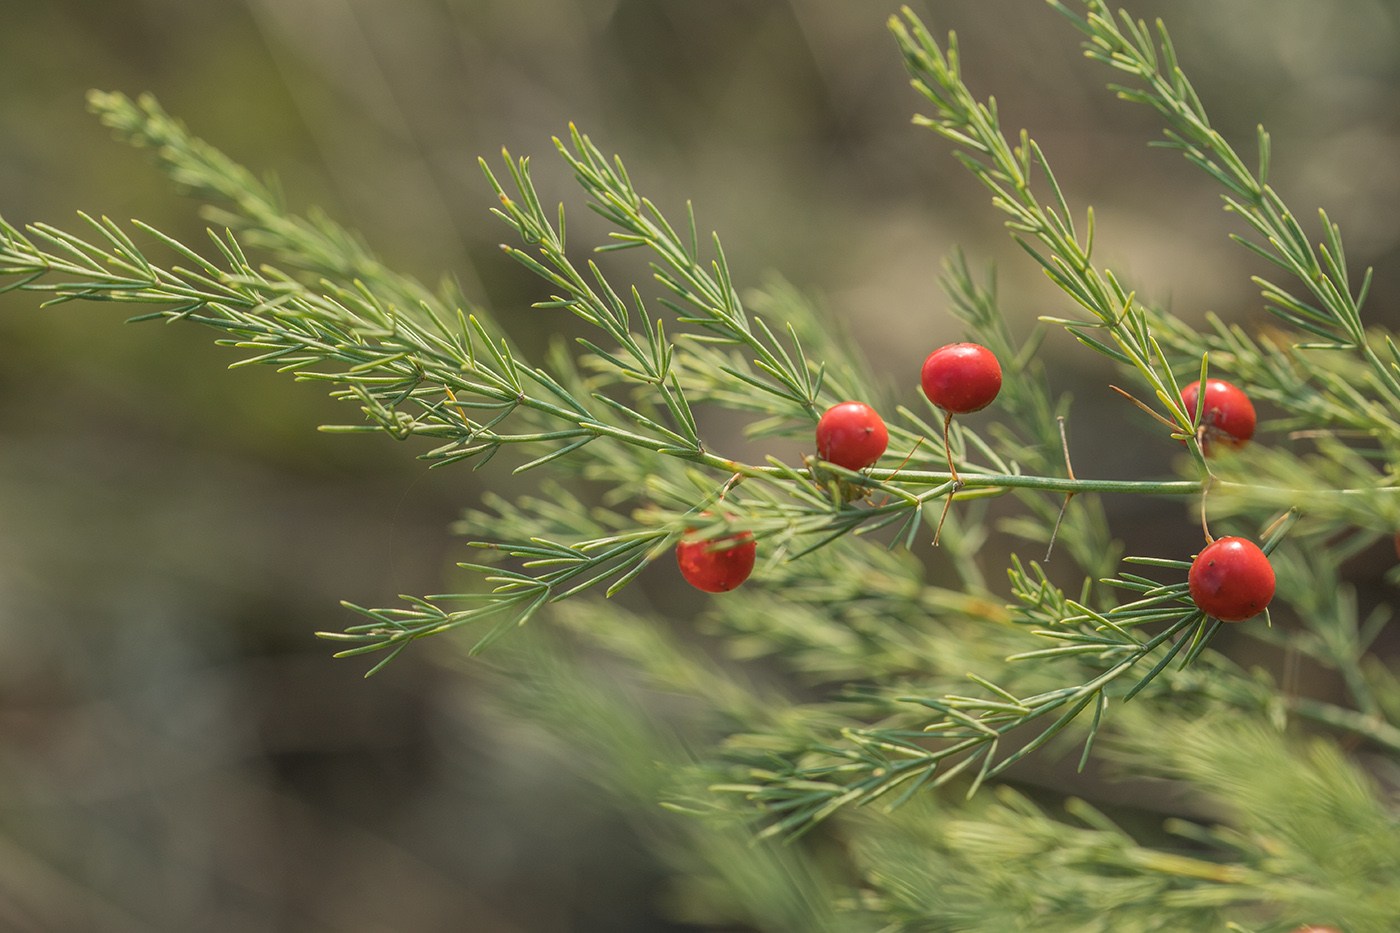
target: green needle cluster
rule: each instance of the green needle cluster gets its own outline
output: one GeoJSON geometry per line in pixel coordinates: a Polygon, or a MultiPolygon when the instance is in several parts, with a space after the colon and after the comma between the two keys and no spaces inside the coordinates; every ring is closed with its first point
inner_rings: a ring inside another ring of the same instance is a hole
{"type": "Polygon", "coordinates": [[[511,241],[501,249],[548,288],[535,310],[569,310],[588,332],[532,361],[449,280],[435,291],[382,265],[360,238],[323,215],[289,213],[278,190],[197,138],[150,99],[94,92],[90,107],[127,142],[152,150],[171,179],[205,202],[214,224],[206,254],[136,220],[130,227],[81,214],[81,232],[0,222],[0,281],[55,304],[89,300],[141,306],[131,320],[189,321],[213,328],[241,365],[262,364],[326,386],[357,413],[324,431],[389,433],[430,464],[540,475],[537,491],[512,502],[492,493],[459,524],[483,555],[462,592],[407,597],[392,609],[344,604],[364,621],[324,634],[346,656],[373,655],[372,675],[421,637],[468,628],[470,654],[490,646],[511,678],[501,697],[510,714],[540,723],[629,805],[644,807],[647,832],[729,921],[771,930],[1222,930],[1282,933],[1304,922],[1336,922],[1352,933],[1389,930],[1400,913],[1400,817],[1371,777],[1335,743],[1357,743],[1388,766],[1400,759],[1400,680],[1373,652],[1390,610],[1363,611],[1341,567],[1400,526],[1400,350],[1389,333],[1362,321],[1370,271],[1353,287],[1339,229],[1324,212],[1317,246],[1267,181],[1272,153],[1262,126],[1255,169],[1214,129],[1161,21],[1150,27],[1097,1],[1047,3],[1085,37],[1086,56],[1127,75],[1116,96],[1151,107],[1165,122],[1166,142],[1223,187],[1224,206],[1245,224],[1235,240],[1291,277],[1292,285],[1254,279],[1281,327],[1261,336],[1211,317],[1204,331],[1140,299],[1128,280],[1096,260],[1093,208],[1074,209],[1037,142],[1003,131],[995,99],[980,99],[965,82],[956,35],[940,43],[908,9],[888,22],[930,127],[988,193],[1015,241],[1059,289],[1067,309],[1019,340],[1003,317],[993,272],[977,277],[960,251],[947,259],[941,283],[966,334],[999,357],[1005,382],[984,432],[954,422],[945,447],[940,413],[922,398],[890,398],[835,324],[781,279],[753,292],[735,280],[719,236],[700,236],[691,207],[674,223],[632,184],[625,167],[574,127],[555,146],[609,235],[592,253],[639,249],[649,256],[652,279],[625,285],[567,241],[565,207],[543,204],[527,160],[504,153],[504,172],[480,163],[511,241]],[[1258,538],[1279,576],[1277,602],[1296,627],[1255,619],[1237,630],[1337,673],[1346,697],[1324,702],[1233,663],[1211,647],[1222,625],[1195,607],[1186,580],[1191,554],[1123,556],[1100,499],[1104,494],[1177,497],[1258,538]],[[1110,361],[1191,455],[1179,478],[1081,478],[1069,463],[1069,399],[1051,394],[1039,349],[1053,326],[1110,361]],[[1134,774],[1186,783],[1224,817],[1216,828],[1182,817],[1166,827],[1176,843],[1140,841],[1086,802],[1044,808],[1006,786],[1040,749],[1075,743],[1079,769],[1111,759],[1134,774]],[[671,552],[683,534],[716,538],[751,532],[761,555],[752,583],[711,603],[696,625],[721,661],[675,636],[666,620],[605,602],[671,552]],[[875,404],[889,425],[890,450],[859,473],[811,457],[744,462],[704,437],[707,408],[745,417],[749,438],[810,440],[822,411],[850,398],[875,404]],[[1238,456],[1207,460],[1181,386],[1222,374],[1281,414],[1238,456]],[[1003,584],[988,580],[984,546],[997,530],[1040,551],[1053,541],[1082,583],[1065,590],[1040,563],[1012,553],[1003,584]],[[941,534],[948,579],[930,583],[912,549],[932,531],[945,496],[956,500],[941,534]],[[600,684],[573,655],[580,643],[626,662],[635,685],[600,684]],[[689,703],[683,727],[627,703],[628,689],[663,691],[689,703]],[[538,615],[553,626],[502,638],[538,615]],[[1009,500],[993,524],[989,499],[1009,500]]]}

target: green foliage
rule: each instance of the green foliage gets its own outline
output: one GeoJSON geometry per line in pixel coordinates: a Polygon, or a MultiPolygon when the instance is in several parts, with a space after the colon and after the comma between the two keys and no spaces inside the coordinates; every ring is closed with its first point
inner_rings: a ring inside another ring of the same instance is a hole
{"type": "Polygon", "coordinates": [[[1229,813],[1229,829],[1176,819],[1166,825],[1177,840],[1167,848],[1146,847],[1082,799],[1066,801],[1064,816],[1056,816],[1007,787],[964,808],[910,806],[896,823],[872,820],[860,844],[860,859],[900,930],[1162,931],[1223,929],[1231,915],[1281,931],[1322,916],[1354,932],[1391,930],[1397,907],[1395,814],[1380,804],[1371,782],[1329,745],[1295,743],[1256,723],[1210,716],[1197,720],[1135,716],[1131,736],[1116,753],[1138,773],[1187,780],[1203,794],[1202,803],[1229,813]]]}
{"type": "Polygon", "coordinates": [[[650,254],[658,298],[611,283],[604,263],[569,252],[564,207],[545,209],[526,160],[505,155],[505,175],[481,165],[517,242],[503,249],[551,290],[538,309],[567,309],[589,328],[577,356],[558,343],[537,366],[449,282],[435,292],[384,267],[356,237],[323,216],[291,215],[276,190],[192,135],[150,100],[94,93],[91,106],[125,140],[152,149],[173,181],[213,204],[215,261],[137,221],[172,262],[150,258],[117,223],[88,218],[86,239],[48,225],[0,226],[0,274],[56,303],[90,299],[152,306],[135,318],[205,323],[247,363],[271,364],[356,405],[364,421],[327,430],[389,432],[435,466],[503,459],[550,477],[518,502],[491,495],[460,524],[486,556],[473,591],[410,598],[398,609],[353,608],[369,621],[322,636],[346,644],[342,656],[384,651],[371,673],[421,637],[476,625],[475,653],[543,611],[568,638],[534,631],[496,645],[505,713],[543,728],[560,753],[637,811],[639,828],[677,872],[675,910],[698,923],[745,923],[764,930],[1225,930],[1230,923],[1268,932],[1319,921],[1379,932],[1400,914],[1400,836],[1392,803],[1334,741],[1360,742],[1386,762],[1400,757],[1400,682],[1371,651],[1389,610],[1364,617],[1340,567],[1400,523],[1395,481],[1400,403],[1394,340],[1360,318],[1371,276],[1351,286],[1339,230],[1322,214],[1325,242],[1315,249],[1268,182],[1269,135],[1260,129],[1257,172],[1214,130],[1165,32],[1086,0],[1086,16],[1049,0],[1086,38],[1087,54],[1134,79],[1118,96],[1153,108],[1167,123],[1167,142],[1226,189],[1225,203],[1259,238],[1237,240],[1298,279],[1302,289],[1256,280],[1284,329],[1256,336],[1212,318],[1209,333],[1144,303],[1121,277],[1095,261],[1092,208],[1081,227],[1042,150],[1025,132],[1009,141],[993,100],[980,101],[963,79],[956,36],[941,46],[909,10],[889,24],[934,129],[1006,216],[1012,237],[1062,291],[1077,317],[1046,317],[1146,389],[1168,431],[1190,450],[1185,479],[1076,479],[1069,457],[1070,399],[1051,396],[1038,355],[1045,326],[1018,340],[1001,314],[993,274],[979,281],[960,252],[947,261],[942,283],[968,335],[996,352],[1007,376],[988,431],[954,425],[945,451],[933,406],[881,396],[876,374],[814,303],[780,278],[751,294],[735,283],[719,237],[700,238],[691,209],[675,224],[633,186],[624,166],[575,129],[556,147],[611,236],[596,252],[639,248],[650,254]],[[1191,603],[1183,554],[1122,556],[1098,494],[1200,496],[1203,514],[1257,532],[1280,575],[1278,602],[1301,625],[1277,630],[1259,618],[1237,630],[1338,672],[1348,700],[1324,703],[1234,664],[1210,647],[1221,627],[1191,603]],[[1189,787],[1197,809],[1167,825],[1172,837],[1138,838],[1081,801],[1057,811],[997,783],[1074,739],[1080,768],[1104,762],[1189,787]],[[753,583],[708,605],[691,636],[678,637],[664,618],[578,597],[592,589],[611,597],[667,555],[687,528],[708,537],[749,530],[764,553],[753,583]],[[748,436],[807,439],[824,407],[854,397],[881,403],[892,447],[870,471],[855,473],[815,459],[745,463],[706,443],[697,412],[719,407],[749,417],[748,436]],[[1285,414],[1241,455],[1207,462],[1179,386],[1220,372],[1285,414]],[[1058,536],[1079,583],[1013,553],[1004,587],[986,574],[990,497],[1014,500],[996,527],[1039,548],[1058,536]],[[914,551],[944,496],[958,500],[941,534],[949,579],[931,583],[914,551]],[[1199,812],[1221,812],[1224,825],[1203,827],[1199,812]],[[1301,721],[1326,737],[1299,738],[1301,721]]]}

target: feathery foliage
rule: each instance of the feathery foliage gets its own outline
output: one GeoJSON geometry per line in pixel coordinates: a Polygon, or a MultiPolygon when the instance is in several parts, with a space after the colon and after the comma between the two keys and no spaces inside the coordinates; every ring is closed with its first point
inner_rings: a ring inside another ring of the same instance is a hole
{"type": "Polygon", "coordinates": [[[1324,241],[1316,248],[1268,181],[1271,139],[1261,127],[1254,170],[1213,127],[1165,31],[1086,0],[1082,11],[1048,0],[1085,38],[1086,55],[1129,76],[1118,97],[1153,108],[1166,123],[1166,143],[1223,186],[1225,206],[1246,224],[1237,241],[1298,281],[1255,280],[1282,327],[1258,336],[1212,317],[1206,333],[1140,299],[1128,281],[1096,260],[1093,208],[1075,209],[1035,139],[1005,133],[996,107],[965,84],[956,36],[941,44],[908,9],[889,25],[932,128],[989,194],[1015,240],[1063,293],[1067,310],[1020,341],[1005,323],[992,274],[979,281],[960,252],[946,262],[942,284],[969,337],[994,350],[1007,377],[987,431],[955,423],[945,452],[937,411],[923,399],[883,400],[872,371],[811,301],[779,278],[752,294],[735,282],[719,236],[700,237],[692,209],[674,223],[633,186],[625,168],[574,127],[556,148],[611,235],[595,252],[640,248],[651,256],[653,281],[617,286],[599,262],[569,251],[564,207],[545,209],[525,158],[481,165],[513,242],[502,249],[549,288],[538,309],[566,309],[590,328],[576,355],[561,343],[536,364],[449,281],[435,291],[386,268],[359,238],[321,214],[290,214],[278,191],[191,134],[150,99],[94,92],[89,104],[122,139],[153,150],[170,179],[210,205],[212,259],[137,220],[135,230],[84,215],[85,233],[0,223],[0,275],[55,304],[88,299],[148,306],[132,320],[192,321],[214,328],[243,364],[270,364],[357,406],[363,421],[324,430],[388,432],[434,466],[487,467],[503,451],[514,472],[541,471],[538,493],[512,503],[492,494],[460,524],[487,556],[470,591],[414,597],[398,608],[352,608],[367,620],[326,636],[352,655],[381,652],[371,674],[419,638],[472,625],[476,653],[544,610],[567,635],[530,632],[498,644],[504,714],[535,723],[638,816],[639,828],[677,873],[677,912],[700,923],[743,923],[765,930],[1285,930],[1304,922],[1331,922],[1355,933],[1390,929],[1400,912],[1400,840],[1393,803],[1336,742],[1360,743],[1381,762],[1400,759],[1400,681],[1371,650],[1390,613],[1382,607],[1363,619],[1341,565],[1400,525],[1400,352],[1391,336],[1361,318],[1371,273],[1353,287],[1338,227],[1321,213],[1324,241]],[[1277,572],[1284,629],[1257,618],[1238,630],[1336,671],[1349,691],[1346,705],[1304,697],[1260,671],[1245,671],[1211,647],[1222,625],[1194,606],[1185,581],[1191,554],[1122,555],[1099,497],[1105,493],[1202,498],[1202,514],[1259,537],[1277,572]],[[1065,430],[1071,402],[1050,393],[1039,353],[1046,326],[1061,327],[1134,380],[1187,451],[1183,478],[1077,479],[1065,430]],[[704,538],[750,531],[763,553],[753,584],[712,603],[696,624],[713,658],[661,618],[586,597],[612,596],[669,553],[688,528],[704,538]],[[1070,739],[1084,743],[1077,761],[1189,788],[1192,805],[1143,839],[1087,803],[1041,804],[1003,784],[1070,739]],[[745,415],[748,436],[807,439],[825,407],[854,397],[882,404],[892,447],[866,472],[819,461],[745,463],[705,442],[696,412],[713,406],[745,415]],[[1240,455],[1207,460],[1180,386],[1220,373],[1283,413],[1240,455]],[[1012,554],[1005,587],[987,577],[990,497],[1015,501],[1000,530],[1038,548],[1055,538],[1083,581],[1066,590],[1038,562],[1012,554]],[[930,583],[913,548],[934,526],[944,496],[958,500],[941,533],[949,579],[930,583]],[[631,678],[599,677],[584,660],[595,655],[625,662],[631,678]],[[657,714],[652,698],[681,698],[671,717],[657,714]]]}

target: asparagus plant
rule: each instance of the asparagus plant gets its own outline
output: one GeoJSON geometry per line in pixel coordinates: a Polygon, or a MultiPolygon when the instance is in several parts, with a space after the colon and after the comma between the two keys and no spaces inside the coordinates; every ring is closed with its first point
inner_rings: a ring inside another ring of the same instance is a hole
{"type": "Polygon", "coordinates": [[[1013,239],[1063,294],[1063,305],[1024,340],[1005,323],[995,285],[955,252],[941,280],[968,343],[939,350],[896,397],[803,294],[780,281],[755,291],[734,280],[719,236],[700,237],[693,210],[669,219],[587,135],[572,126],[555,144],[611,239],[591,251],[645,250],[654,279],[622,285],[566,238],[565,210],[543,204],[525,158],[480,163],[510,241],[501,251],[540,278],[551,294],[535,308],[567,309],[590,334],[532,361],[450,283],[435,291],[382,265],[361,239],[323,215],[289,213],[276,191],[187,130],[150,98],[93,92],[89,105],[125,141],[152,150],[170,178],[210,205],[216,228],[202,252],[147,225],[84,216],[78,233],[45,224],[0,226],[0,276],[53,304],[82,300],[139,305],[135,320],[191,321],[215,329],[243,364],[270,364],[353,404],[350,422],[322,430],[390,433],[436,467],[540,474],[537,492],[513,502],[491,494],[461,522],[484,555],[461,592],[408,597],[398,607],[353,609],[346,630],[319,634],[373,673],[415,643],[493,651],[511,674],[502,705],[545,726],[633,810],[681,879],[692,920],[773,930],[1286,930],[1321,922],[1355,933],[1393,929],[1400,912],[1400,821],[1377,775],[1400,757],[1400,680],[1370,648],[1390,616],[1384,606],[1362,620],[1342,563],[1400,528],[1400,352],[1389,332],[1362,319],[1371,272],[1354,284],[1338,227],[1323,212],[1318,246],[1269,183],[1270,136],[1259,128],[1253,167],[1211,124],[1160,20],[1152,26],[1097,0],[1047,0],[1083,38],[1087,57],[1118,71],[1117,97],[1155,110],[1171,148],[1218,182],[1241,244],[1280,270],[1256,282],[1277,325],[1255,334],[1212,317],[1203,331],[1147,301],[1096,256],[1094,211],[1073,207],[1036,140],[1003,129],[996,104],[967,86],[955,34],[940,43],[907,8],[888,24],[927,114],[917,117],[989,192],[1013,239]],[[1120,370],[1126,393],[1189,452],[1182,478],[1076,477],[1065,430],[1070,401],[1049,391],[1039,347],[1046,328],[1061,328],[1120,370]],[[1189,786],[1197,807],[1141,840],[1085,801],[1035,802],[1007,781],[1058,738],[1083,744],[1077,760],[1189,786]],[[1201,506],[1202,553],[1120,555],[1101,495],[1169,496],[1201,506]],[[716,594],[697,624],[725,664],[674,636],[671,623],[606,599],[676,554],[687,579],[716,594]],[[1211,647],[1225,623],[1340,672],[1349,694],[1342,704],[1301,696],[1211,647]],[[1003,585],[982,557],[991,497],[1011,498],[1017,514],[998,527],[1032,548],[1057,547],[1083,581],[1065,590],[1035,557],[1012,555],[1003,585]],[[816,455],[745,461],[702,436],[703,409],[739,412],[752,439],[794,438],[816,455]],[[1212,397],[1222,379],[1234,393],[1280,412],[1251,439],[1212,397]],[[666,722],[627,699],[638,687],[689,696],[693,714],[666,722]],[[911,548],[935,530],[955,580],[932,584],[911,548]],[[572,648],[580,643],[626,660],[636,682],[602,679],[572,648]],[[754,684],[743,671],[755,661],[782,671],[790,691],[754,684]],[[994,423],[977,431],[952,416],[990,404],[994,423]]]}

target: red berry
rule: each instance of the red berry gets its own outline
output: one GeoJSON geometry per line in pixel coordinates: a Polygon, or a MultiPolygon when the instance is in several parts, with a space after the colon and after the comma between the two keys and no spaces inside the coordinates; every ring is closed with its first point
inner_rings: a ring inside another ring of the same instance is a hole
{"type": "MultiPolygon", "coordinates": [[[[734,589],[744,582],[752,572],[756,555],[756,544],[751,533],[746,531],[736,534],[713,539],[678,542],[676,549],[677,563],[684,578],[696,588],[712,593],[726,592],[734,589]]],[[[688,528],[687,533],[695,532],[695,528],[688,528]]],[[[703,518],[710,513],[702,513],[703,518]]]]}
{"type": "MultiPolygon", "coordinates": [[[[1207,379],[1204,404],[1200,423],[1205,428],[1202,438],[1203,453],[1211,455],[1215,445],[1220,444],[1233,449],[1239,449],[1247,443],[1255,431],[1256,413],[1251,401],[1243,391],[1229,382],[1218,379],[1207,379]]],[[[1199,379],[1182,389],[1182,401],[1188,415],[1194,419],[1198,403],[1199,379]]]]}
{"type": "Polygon", "coordinates": [[[853,471],[857,471],[874,464],[886,450],[888,442],[888,431],[880,416],[869,406],[863,403],[851,401],[832,406],[822,416],[816,428],[816,441],[818,454],[821,459],[853,471]]]}
{"type": "Polygon", "coordinates": [[[933,352],[923,364],[921,378],[923,390],[930,401],[949,413],[964,414],[979,411],[991,403],[999,392],[1002,382],[1001,368],[994,354],[984,347],[970,343],[958,343],[945,346],[933,352]]]}
{"type": "Polygon", "coordinates": [[[1188,577],[1190,595],[1198,607],[1208,615],[1222,621],[1235,622],[1250,618],[1265,609],[1274,595],[1276,580],[1271,564],[1260,548],[1244,538],[1225,537],[1217,540],[1201,551],[1192,564],[1188,577]]]}

